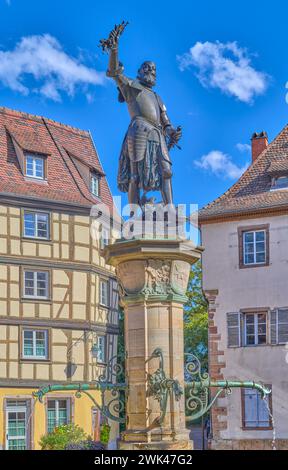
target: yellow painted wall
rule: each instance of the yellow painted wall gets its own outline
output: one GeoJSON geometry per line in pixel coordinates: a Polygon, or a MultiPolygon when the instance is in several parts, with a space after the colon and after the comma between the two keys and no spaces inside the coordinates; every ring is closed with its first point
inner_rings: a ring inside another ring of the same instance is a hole
{"type": "MultiPolygon", "coordinates": [[[[34,403],[34,411],[31,415],[32,434],[32,446],[34,450],[39,450],[40,448],[39,442],[42,435],[46,434],[46,406],[45,401],[49,398],[63,396],[63,398],[70,398],[72,402],[72,421],[83,429],[88,435],[92,435],[92,409],[94,406],[93,402],[88,397],[83,394],[80,399],[75,397],[75,392],[54,392],[56,393],[47,394],[44,398],[44,402],[42,403],[33,399],[34,403]]],[[[5,448],[6,433],[5,426],[5,422],[4,399],[18,399],[20,400],[32,396],[32,392],[36,389],[20,388],[0,388],[0,444],[4,450],[5,448]]],[[[111,428],[110,441],[115,440],[118,435],[118,424],[110,422],[111,428]]],[[[96,391],[90,391],[91,395],[100,403],[100,393],[96,391]]]]}

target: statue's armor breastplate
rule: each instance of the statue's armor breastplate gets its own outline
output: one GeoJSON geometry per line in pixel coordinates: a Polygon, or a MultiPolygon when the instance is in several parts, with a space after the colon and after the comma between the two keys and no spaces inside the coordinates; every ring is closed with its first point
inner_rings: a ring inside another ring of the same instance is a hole
{"type": "Polygon", "coordinates": [[[160,100],[153,91],[146,88],[137,80],[131,80],[125,90],[125,100],[127,103],[131,120],[125,139],[125,143],[128,148],[128,153],[130,160],[136,162],[140,161],[144,158],[147,147],[147,142],[152,141],[161,145],[161,154],[165,160],[170,161],[170,159],[160,119],[161,113],[160,104],[160,100]]]}
{"type": "Polygon", "coordinates": [[[161,124],[160,123],[160,107],[154,92],[142,87],[141,86],[142,90],[137,87],[133,87],[130,94],[128,102],[128,108],[131,119],[137,116],[140,116],[157,125],[161,124]]]}

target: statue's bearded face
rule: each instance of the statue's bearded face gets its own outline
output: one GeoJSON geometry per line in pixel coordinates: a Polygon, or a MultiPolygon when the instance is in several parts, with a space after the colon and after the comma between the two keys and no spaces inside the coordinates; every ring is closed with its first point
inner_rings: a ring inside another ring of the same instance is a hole
{"type": "Polygon", "coordinates": [[[156,67],[155,63],[150,61],[147,61],[143,63],[138,71],[138,79],[145,85],[151,87],[155,86],[156,82],[156,67]]]}

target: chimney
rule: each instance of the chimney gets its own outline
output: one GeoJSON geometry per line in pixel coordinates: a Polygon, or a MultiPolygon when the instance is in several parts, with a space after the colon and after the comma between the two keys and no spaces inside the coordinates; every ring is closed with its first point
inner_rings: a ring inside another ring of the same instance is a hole
{"type": "Polygon", "coordinates": [[[254,162],[263,151],[264,150],[268,147],[268,141],[267,132],[263,131],[259,133],[254,132],[251,138],[252,152],[252,162],[254,162]]]}

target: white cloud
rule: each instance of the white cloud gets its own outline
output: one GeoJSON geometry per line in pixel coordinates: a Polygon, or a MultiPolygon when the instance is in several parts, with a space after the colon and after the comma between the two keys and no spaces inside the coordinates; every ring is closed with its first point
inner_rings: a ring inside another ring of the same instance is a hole
{"type": "Polygon", "coordinates": [[[207,154],[202,156],[200,160],[193,161],[197,167],[198,167],[211,172],[217,176],[230,179],[238,179],[248,167],[248,163],[241,167],[237,166],[232,160],[230,156],[218,150],[213,150],[207,154]]]}
{"type": "Polygon", "coordinates": [[[0,80],[4,86],[28,96],[30,90],[23,80],[31,75],[39,85],[32,90],[50,99],[57,101],[61,101],[61,92],[66,92],[68,95],[73,96],[77,87],[84,87],[84,93],[87,94],[87,85],[99,85],[103,84],[105,80],[105,76],[103,72],[99,72],[86,66],[77,59],[67,54],[63,49],[58,40],[49,34],[23,37],[13,50],[0,51],[0,80]]]}
{"type": "Polygon", "coordinates": [[[237,143],[236,146],[236,148],[242,153],[249,152],[250,154],[251,150],[251,145],[244,143],[245,144],[241,143],[237,143]]]}
{"type": "Polygon", "coordinates": [[[268,75],[253,68],[251,64],[251,58],[246,50],[238,46],[237,42],[229,42],[224,44],[217,41],[215,42],[197,42],[187,53],[177,56],[180,70],[183,71],[193,66],[198,68],[197,76],[203,86],[207,87],[218,88],[227,95],[233,96],[246,103],[251,103],[254,97],[264,93],[268,85],[268,75]]]}

